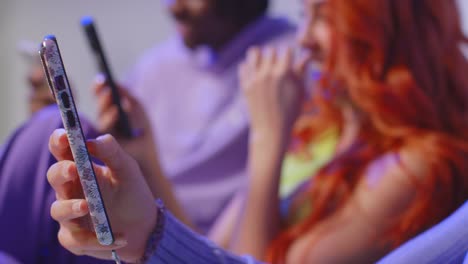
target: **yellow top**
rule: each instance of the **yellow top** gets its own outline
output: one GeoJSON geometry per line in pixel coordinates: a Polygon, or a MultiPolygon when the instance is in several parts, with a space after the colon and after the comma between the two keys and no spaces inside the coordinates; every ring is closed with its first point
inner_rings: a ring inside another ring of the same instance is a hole
{"type": "Polygon", "coordinates": [[[298,222],[308,216],[312,210],[310,201],[307,200],[304,204],[300,205],[300,209],[296,212],[289,212],[291,203],[294,198],[295,194],[300,193],[299,188],[303,186],[313,178],[317,171],[330,161],[334,154],[337,145],[338,137],[338,132],[335,130],[329,130],[316,142],[311,142],[307,147],[306,153],[297,153],[291,152],[287,154],[283,162],[280,185],[280,198],[282,201],[282,213],[288,225],[298,222]]]}

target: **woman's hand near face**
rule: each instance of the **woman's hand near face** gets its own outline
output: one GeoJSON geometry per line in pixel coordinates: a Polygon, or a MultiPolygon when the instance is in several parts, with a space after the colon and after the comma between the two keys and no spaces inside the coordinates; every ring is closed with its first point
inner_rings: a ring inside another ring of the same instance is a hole
{"type": "Polygon", "coordinates": [[[57,201],[51,206],[51,215],[60,225],[58,237],[61,244],[67,249],[75,254],[80,255],[84,254],[104,259],[111,259],[111,250],[115,248],[124,261],[134,262],[143,255],[147,240],[156,223],[157,215],[156,205],[152,194],[140,172],[138,165],[129,155],[125,153],[112,136],[106,135],[87,143],[92,156],[104,162],[106,166],[94,166],[96,175],[107,212],[116,240],[113,246],[103,246],[98,243],[90,218],[86,201],[83,196],[78,174],[71,153],[65,131],[59,128],[52,134],[49,144],[50,150],[58,162],[51,166],[47,174],[48,180],[56,193],[57,201]]]}
{"type": "Polygon", "coordinates": [[[306,58],[296,65],[293,61],[293,53],[291,49],[281,52],[268,48],[262,51],[256,47],[249,51],[247,60],[241,67],[240,73],[241,85],[246,98],[250,114],[251,122],[248,168],[249,182],[244,209],[239,222],[238,233],[232,249],[239,254],[248,254],[260,259],[265,255],[266,248],[278,231],[280,226],[279,216],[278,189],[282,163],[285,151],[289,143],[293,125],[300,112],[304,96],[303,73],[307,62],[306,58]]]}
{"type": "Polygon", "coordinates": [[[247,100],[251,121],[251,125],[252,139],[265,138],[269,140],[277,141],[283,145],[288,143],[292,127],[299,114],[304,98],[304,86],[303,77],[306,65],[308,61],[306,58],[297,63],[294,62],[293,50],[289,48],[281,50],[276,50],[270,47],[268,47],[262,50],[258,48],[251,48],[248,53],[246,61],[241,65],[240,72],[241,87],[247,100]]]}
{"type": "MultiPolygon", "coordinates": [[[[275,179],[272,174],[279,175],[276,171],[281,164],[286,149],[290,141],[292,128],[299,115],[305,96],[304,73],[308,60],[307,56],[295,62],[292,48],[285,48],[281,51],[270,48],[261,49],[257,48],[251,48],[248,53],[246,60],[240,69],[240,76],[241,86],[246,99],[250,116],[249,166],[250,174],[254,178],[266,177],[265,181],[271,182],[271,179],[275,179]]],[[[262,185],[266,182],[256,184],[262,185]]]]}

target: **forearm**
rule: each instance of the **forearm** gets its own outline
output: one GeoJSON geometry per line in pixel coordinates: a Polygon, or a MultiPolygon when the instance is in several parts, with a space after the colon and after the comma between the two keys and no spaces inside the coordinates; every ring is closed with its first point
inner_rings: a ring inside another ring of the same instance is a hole
{"type": "Polygon", "coordinates": [[[159,199],[163,200],[167,208],[179,219],[186,225],[190,227],[195,230],[196,228],[194,224],[190,221],[188,216],[185,213],[177,199],[174,192],[172,185],[164,174],[159,164],[159,158],[156,153],[152,153],[148,155],[147,160],[139,162],[140,167],[147,183],[155,199],[159,199]]]}
{"type": "Polygon", "coordinates": [[[244,203],[245,197],[245,192],[238,192],[235,197],[231,200],[230,204],[216,220],[215,224],[211,227],[208,234],[208,238],[219,246],[225,249],[229,249],[233,240],[233,235],[235,234],[237,225],[239,221],[242,211],[244,203]]]}
{"type": "Polygon", "coordinates": [[[237,237],[233,245],[234,252],[241,254],[248,254],[260,259],[264,257],[268,245],[278,232],[280,221],[279,212],[278,189],[281,167],[284,154],[284,144],[280,143],[282,141],[268,140],[265,139],[251,140],[249,155],[249,185],[245,202],[243,215],[240,220],[237,237]]]}

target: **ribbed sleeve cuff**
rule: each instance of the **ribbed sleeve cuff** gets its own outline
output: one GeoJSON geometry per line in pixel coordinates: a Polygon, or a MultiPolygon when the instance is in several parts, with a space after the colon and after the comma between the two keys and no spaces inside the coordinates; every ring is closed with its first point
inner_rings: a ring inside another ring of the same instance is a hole
{"type": "Polygon", "coordinates": [[[148,245],[148,248],[154,248],[145,263],[178,264],[212,264],[216,263],[225,264],[260,264],[249,257],[241,257],[235,256],[221,249],[212,242],[204,237],[197,234],[192,231],[180,222],[169,212],[165,210],[161,210],[157,217],[164,217],[164,226],[161,234],[160,239],[150,239],[148,243],[157,243],[156,246],[148,245]]]}

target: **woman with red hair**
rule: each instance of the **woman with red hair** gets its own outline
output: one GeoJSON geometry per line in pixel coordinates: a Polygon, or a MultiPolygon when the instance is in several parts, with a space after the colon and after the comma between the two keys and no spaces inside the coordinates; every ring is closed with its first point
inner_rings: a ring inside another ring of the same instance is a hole
{"type": "MultiPolygon", "coordinates": [[[[235,252],[265,259],[273,263],[373,263],[397,246],[439,222],[464,203],[468,197],[468,63],[458,46],[466,41],[461,30],[455,2],[451,0],[331,0],[325,1],[305,0],[304,4],[309,18],[314,7],[318,16],[308,19],[303,36],[304,45],[311,44],[311,35],[320,35],[324,61],[321,85],[313,93],[313,99],[305,105],[315,114],[295,122],[305,98],[301,80],[306,61],[295,63],[291,51],[278,52],[271,49],[250,51],[241,71],[242,86],[246,95],[252,121],[249,160],[250,176],[245,205],[233,243],[235,252]],[[334,158],[292,196],[286,214],[280,218],[278,191],[281,164],[292,131],[297,140],[305,144],[318,139],[329,128],[339,129],[340,139],[334,158]],[[321,24],[319,32],[315,32],[317,23],[321,24]]],[[[115,246],[105,247],[98,245],[94,235],[81,221],[88,212],[85,201],[67,195],[77,176],[67,159],[69,152],[65,135],[59,131],[52,135],[50,146],[52,152],[60,161],[48,171],[49,181],[58,193],[58,200],[51,209],[52,216],[61,223],[59,237],[62,244],[72,252],[110,259],[110,250],[115,249],[126,261],[161,261],[165,263],[244,263],[248,260],[230,255],[187,230],[168,213],[152,202],[150,189],[135,174],[141,174],[135,162],[124,153],[111,136],[104,136],[90,143],[90,152],[108,165],[96,169],[117,239],[115,246]]]]}
{"type": "MultiPolygon", "coordinates": [[[[321,87],[316,91],[313,103],[319,113],[299,129],[304,141],[308,141],[331,126],[338,127],[342,136],[335,158],[319,172],[293,199],[288,214],[291,220],[288,226],[276,236],[279,225],[272,220],[271,210],[278,207],[274,198],[275,186],[262,168],[253,167],[250,198],[264,205],[248,203],[240,235],[245,240],[239,250],[260,257],[270,240],[276,237],[268,251],[268,260],[277,263],[335,263],[345,262],[358,263],[375,261],[398,245],[445,218],[468,198],[468,125],[467,94],[468,88],[467,61],[458,47],[464,41],[454,1],[402,1],[386,0],[320,1],[308,0],[306,4],[314,5],[321,4],[323,21],[329,29],[325,43],[330,43],[321,87]]],[[[281,64],[279,56],[268,52],[252,51],[244,68],[244,79],[252,78],[243,85],[250,101],[260,102],[270,94],[287,93],[281,98],[294,98],[293,85],[285,92],[268,85],[277,75],[273,65],[281,64]],[[269,90],[261,94],[261,88],[269,90]]],[[[288,136],[288,125],[274,127],[272,121],[279,116],[286,120],[294,120],[295,113],[288,116],[287,111],[254,111],[262,105],[251,103],[254,122],[260,128],[266,127],[264,134],[253,125],[253,131],[270,143],[269,149],[283,148],[285,144],[274,145],[274,131],[286,131],[277,138],[288,136]]],[[[263,168],[267,162],[263,153],[263,168]]],[[[289,76],[283,75],[284,82],[289,76]]]]}

